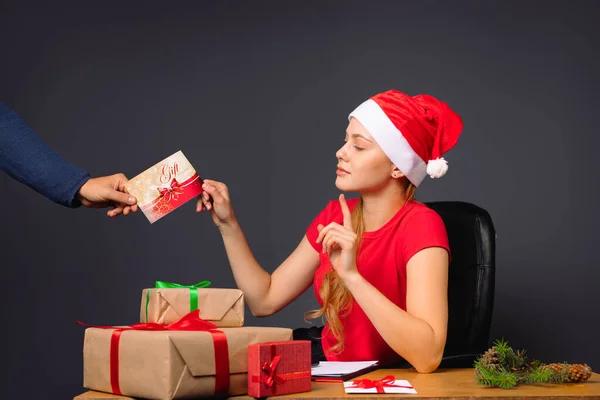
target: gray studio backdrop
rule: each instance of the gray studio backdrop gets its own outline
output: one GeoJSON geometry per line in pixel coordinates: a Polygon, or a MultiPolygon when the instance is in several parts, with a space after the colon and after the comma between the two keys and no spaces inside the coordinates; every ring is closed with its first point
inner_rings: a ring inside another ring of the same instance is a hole
{"type": "MultiPolygon", "coordinates": [[[[79,2],[28,3],[0,1],[0,99],[21,114],[45,141],[70,161],[96,176],[122,172],[131,177],[176,151],[182,150],[202,176],[228,183],[235,209],[257,259],[266,270],[273,271],[297,245],[312,219],[330,199],[335,199],[335,152],[343,142],[348,112],[371,95],[394,87],[411,94],[430,93],[449,103],[463,118],[466,126],[457,147],[447,154],[449,173],[440,180],[427,179],[417,193],[419,200],[463,200],[487,208],[497,228],[497,283],[492,338],[500,337],[546,361],[586,362],[600,370],[598,291],[598,149],[600,145],[598,126],[600,38],[596,25],[599,14],[597,2],[504,1],[500,2],[395,1],[391,2],[199,2],[170,5],[90,5],[79,2]]],[[[207,279],[216,287],[235,286],[220,237],[208,214],[197,215],[192,202],[151,226],[141,213],[111,220],[100,210],[62,208],[0,173],[0,219],[3,313],[3,357],[8,372],[2,374],[3,398],[68,398],[82,391],[82,329],[75,320],[96,324],[126,324],[138,321],[141,290],[159,280],[188,284],[207,279]]],[[[259,320],[247,313],[247,325],[304,327],[303,312],[317,306],[311,289],[278,315],[259,320]]]]}

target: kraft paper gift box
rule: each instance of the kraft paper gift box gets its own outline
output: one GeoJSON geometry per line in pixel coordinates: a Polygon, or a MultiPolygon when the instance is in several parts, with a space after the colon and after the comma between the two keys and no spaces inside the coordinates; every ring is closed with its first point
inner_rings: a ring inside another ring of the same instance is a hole
{"type": "Polygon", "coordinates": [[[180,150],[130,180],[125,185],[126,191],[136,197],[139,208],[150,222],[153,223],[199,195],[203,192],[202,185],[202,180],[188,160],[180,150]]]}
{"type": "Polygon", "coordinates": [[[413,394],[417,394],[417,392],[407,380],[396,380],[394,376],[389,375],[379,380],[361,379],[350,381],[345,381],[344,384],[345,393],[394,393],[413,394]]]}
{"type": "Polygon", "coordinates": [[[220,397],[246,394],[248,389],[248,345],[256,343],[292,339],[292,329],[269,327],[209,328],[205,330],[173,330],[178,329],[196,329],[197,311],[190,313],[175,324],[165,325],[150,323],[121,328],[107,327],[90,327],[85,330],[84,351],[84,387],[93,390],[146,399],[166,400],[183,398],[220,397]],[[142,330],[151,328],[163,330],[142,330]]]}
{"type": "Polygon", "coordinates": [[[219,327],[241,327],[244,323],[245,308],[243,292],[239,289],[219,288],[205,288],[201,287],[204,282],[188,287],[172,283],[156,281],[157,288],[147,288],[142,291],[140,314],[140,322],[152,322],[164,324],[169,324],[178,320],[191,311],[198,309],[202,319],[210,322],[219,327]]]}
{"type": "Polygon", "coordinates": [[[253,344],[248,346],[248,395],[258,398],[311,391],[311,342],[306,340],[298,340],[296,341],[284,341],[253,344]]]}

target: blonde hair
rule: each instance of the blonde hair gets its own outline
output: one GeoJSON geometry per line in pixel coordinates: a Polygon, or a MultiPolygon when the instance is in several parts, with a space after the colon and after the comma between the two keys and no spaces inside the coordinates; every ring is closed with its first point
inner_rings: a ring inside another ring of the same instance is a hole
{"type": "MultiPolygon", "coordinates": [[[[348,289],[341,280],[332,266],[325,274],[319,292],[321,298],[323,302],[323,306],[317,310],[312,310],[305,313],[305,321],[321,317],[328,323],[328,329],[336,339],[338,343],[330,348],[327,353],[336,354],[340,354],[344,348],[344,332],[341,319],[347,316],[352,309],[353,299],[352,295],[348,289]]],[[[363,201],[361,196],[358,201],[352,212],[352,222],[354,230],[357,235],[357,253],[360,253],[360,247],[364,230],[363,207],[363,201]]],[[[414,200],[414,193],[416,188],[408,179],[404,178],[404,190],[406,202],[414,200]]]]}

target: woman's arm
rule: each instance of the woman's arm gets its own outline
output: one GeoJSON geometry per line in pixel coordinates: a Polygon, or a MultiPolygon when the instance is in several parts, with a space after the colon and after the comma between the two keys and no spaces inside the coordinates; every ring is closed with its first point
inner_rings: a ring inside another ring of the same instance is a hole
{"type": "Polygon", "coordinates": [[[244,292],[245,299],[253,315],[261,317],[271,315],[283,308],[299,296],[311,286],[314,274],[319,265],[319,255],[310,244],[305,235],[297,247],[285,261],[271,274],[264,270],[257,261],[251,251],[244,234],[233,212],[227,188],[223,183],[210,180],[205,180],[204,188],[208,194],[204,196],[198,203],[198,210],[206,209],[210,210],[214,221],[221,233],[228,258],[237,287],[244,292]],[[212,204],[208,199],[209,194],[213,198],[212,204]]]}
{"type": "Polygon", "coordinates": [[[344,280],[354,298],[389,346],[412,365],[418,372],[427,373],[434,371],[441,362],[447,334],[448,305],[447,300],[448,272],[448,253],[444,248],[432,247],[419,251],[407,263],[407,287],[406,312],[397,306],[356,272],[348,276],[344,280]]]}

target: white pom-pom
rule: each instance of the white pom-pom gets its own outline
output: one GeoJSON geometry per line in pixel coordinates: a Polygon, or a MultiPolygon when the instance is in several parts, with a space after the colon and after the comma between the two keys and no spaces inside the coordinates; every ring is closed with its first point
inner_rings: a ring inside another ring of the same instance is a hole
{"type": "Polygon", "coordinates": [[[442,157],[434,160],[430,160],[427,165],[427,174],[432,178],[439,178],[445,175],[448,169],[448,164],[446,160],[442,157]]]}

